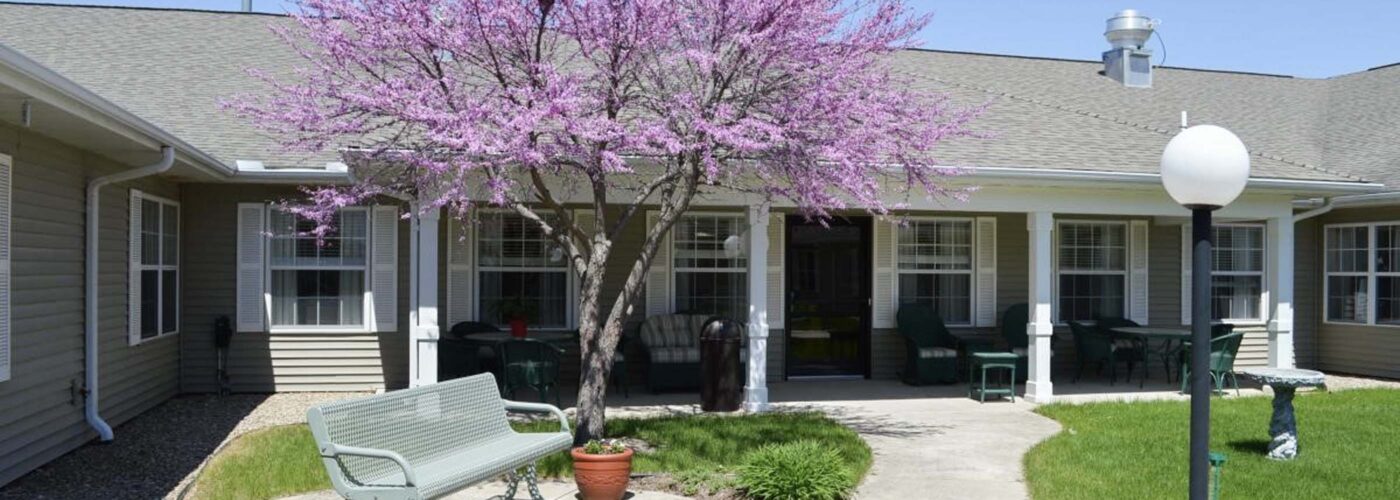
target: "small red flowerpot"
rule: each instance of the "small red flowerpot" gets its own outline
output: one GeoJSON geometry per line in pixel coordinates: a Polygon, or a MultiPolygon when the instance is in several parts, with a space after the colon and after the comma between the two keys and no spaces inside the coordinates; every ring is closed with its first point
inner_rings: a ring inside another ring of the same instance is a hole
{"type": "Polygon", "coordinates": [[[527,322],[523,319],[512,319],[509,323],[511,336],[517,338],[525,338],[527,335],[527,322]]]}
{"type": "Polygon", "coordinates": [[[587,500],[619,500],[623,498],[630,480],[633,450],[627,449],[622,453],[594,455],[585,453],[581,447],[576,447],[571,450],[574,466],[574,477],[582,499],[587,500]]]}

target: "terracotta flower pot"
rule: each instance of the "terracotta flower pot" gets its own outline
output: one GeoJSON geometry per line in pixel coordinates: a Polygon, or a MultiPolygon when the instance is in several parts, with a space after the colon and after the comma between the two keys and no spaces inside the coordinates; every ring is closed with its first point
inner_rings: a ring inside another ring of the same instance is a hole
{"type": "Polygon", "coordinates": [[[629,448],[622,453],[595,455],[585,453],[581,447],[575,447],[571,451],[574,463],[574,475],[582,500],[619,500],[623,498],[630,480],[631,463],[634,452],[629,448]]]}

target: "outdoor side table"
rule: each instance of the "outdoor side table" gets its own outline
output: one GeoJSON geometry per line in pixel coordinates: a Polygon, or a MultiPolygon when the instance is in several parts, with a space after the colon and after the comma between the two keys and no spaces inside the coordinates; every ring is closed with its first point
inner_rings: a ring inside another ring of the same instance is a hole
{"type": "Polygon", "coordinates": [[[1271,386],[1274,392],[1273,409],[1269,429],[1271,440],[1267,457],[1274,460],[1290,460],[1296,457],[1298,453],[1297,427],[1293,403],[1295,392],[1298,387],[1320,386],[1324,384],[1324,374],[1318,371],[1302,369],[1257,368],[1242,370],[1241,374],[1262,384],[1271,386]]]}
{"type": "Polygon", "coordinates": [[[1008,352],[976,352],[970,354],[969,375],[969,397],[976,395],[980,402],[985,402],[986,395],[1007,395],[1013,403],[1015,399],[1016,364],[1021,355],[1008,352]],[[989,370],[1006,370],[1009,374],[1006,385],[998,384],[990,389],[987,385],[987,374],[989,370]],[[980,370],[980,376],[974,379],[973,374],[980,370]]]}

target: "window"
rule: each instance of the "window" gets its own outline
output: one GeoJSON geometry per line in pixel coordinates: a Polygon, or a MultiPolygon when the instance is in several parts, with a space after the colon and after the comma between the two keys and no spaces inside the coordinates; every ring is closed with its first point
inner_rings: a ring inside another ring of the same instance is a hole
{"type": "Polygon", "coordinates": [[[329,329],[366,328],[366,285],[369,262],[368,256],[369,212],[364,208],[347,208],[340,211],[332,220],[333,232],[319,238],[309,233],[317,226],[314,222],[281,210],[272,210],[269,219],[271,234],[269,266],[270,271],[271,319],[273,327],[324,328],[329,329]]]}
{"type": "Polygon", "coordinates": [[[556,245],[543,233],[538,224],[513,213],[503,212],[483,212],[481,216],[478,243],[479,302],[478,309],[482,321],[503,325],[509,322],[512,315],[524,315],[532,328],[565,328],[568,323],[568,308],[570,303],[569,270],[564,250],[556,245]]]}
{"type": "Polygon", "coordinates": [[[134,203],[140,203],[139,210],[133,214],[139,245],[136,249],[139,253],[137,293],[133,295],[139,298],[139,323],[134,341],[138,342],[176,333],[178,329],[179,315],[179,283],[178,248],[179,209],[177,203],[141,193],[136,191],[134,203]]]}
{"type": "Polygon", "coordinates": [[[971,219],[940,219],[935,220],[913,220],[899,228],[897,246],[898,297],[901,303],[919,302],[931,304],[948,325],[972,325],[973,243],[973,224],[971,219]]]}
{"type": "Polygon", "coordinates": [[[1325,272],[1326,320],[1330,322],[1389,325],[1400,325],[1400,224],[1394,223],[1329,225],[1325,230],[1325,272]]]}
{"type": "Polygon", "coordinates": [[[1058,225],[1059,240],[1056,257],[1058,265],[1058,320],[1062,322],[1094,320],[1105,317],[1123,317],[1126,312],[1127,263],[1128,251],[1126,222],[1063,222],[1058,225]]]}
{"type": "Polygon", "coordinates": [[[1218,225],[1213,228],[1214,238],[1212,265],[1212,319],[1219,321],[1258,321],[1262,319],[1262,296],[1265,262],[1264,239],[1264,227],[1257,225],[1218,225]]]}
{"type": "Polygon", "coordinates": [[[747,254],[741,238],[746,226],[744,215],[685,215],[677,222],[673,231],[675,302],[676,313],[718,315],[745,322],[748,317],[747,272],[747,254]]]}

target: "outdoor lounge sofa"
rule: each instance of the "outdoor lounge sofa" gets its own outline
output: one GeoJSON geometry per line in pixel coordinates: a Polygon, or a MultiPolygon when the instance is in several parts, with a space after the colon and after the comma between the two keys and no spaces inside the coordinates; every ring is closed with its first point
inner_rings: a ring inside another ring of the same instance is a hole
{"type": "Polygon", "coordinates": [[[308,409],[308,422],[335,491],[348,499],[417,499],[438,497],[473,484],[510,473],[510,479],[505,498],[512,498],[520,477],[513,471],[528,466],[527,480],[532,499],[540,499],[535,482],[535,460],[569,448],[574,440],[565,415],[559,408],[544,404],[524,403],[502,400],[493,374],[485,373],[450,381],[366,397],[324,404],[308,409]],[[560,420],[559,432],[518,433],[509,426],[507,411],[551,413],[560,420]]]}
{"type": "MultiPolygon", "coordinates": [[[[698,388],[700,384],[700,355],[699,336],[702,328],[714,316],[685,314],[667,314],[648,317],[641,326],[640,339],[648,359],[647,378],[648,389],[653,393],[665,390],[688,389],[698,388]]],[[[747,353],[747,338],[746,333],[740,349],[740,358],[746,369],[747,353]]]]}

